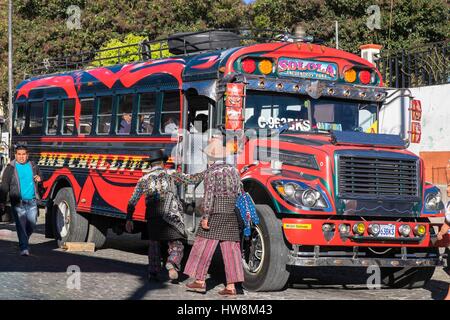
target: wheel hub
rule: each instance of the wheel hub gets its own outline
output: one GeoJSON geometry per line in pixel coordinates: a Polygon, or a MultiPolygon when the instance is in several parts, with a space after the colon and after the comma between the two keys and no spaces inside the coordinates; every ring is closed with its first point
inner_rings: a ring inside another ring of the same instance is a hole
{"type": "Polygon", "coordinates": [[[67,202],[66,201],[62,201],[57,205],[56,220],[57,230],[59,233],[61,238],[63,238],[67,236],[69,231],[70,223],[70,208],[67,202]]]}
{"type": "Polygon", "coordinates": [[[249,239],[244,239],[242,247],[243,249],[243,261],[244,267],[251,273],[258,273],[261,269],[263,265],[264,257],[264,253],[265,247],[262,235],[261,229],[257,226],[252,228],[251,233],[249,239]]]}

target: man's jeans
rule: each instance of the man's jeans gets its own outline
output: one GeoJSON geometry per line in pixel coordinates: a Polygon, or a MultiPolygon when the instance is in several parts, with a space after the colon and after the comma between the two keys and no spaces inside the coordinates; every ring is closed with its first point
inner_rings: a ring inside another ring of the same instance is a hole
{"type": "Polygon", "coordinates": [[[28,249],[29,243],[29,239],[35,228],[37,219],[37,204],[36,200],[22,200],[20,203],[13,207],[13,214],[16,225],[17,232],[19,241],[19,247],[21,251],[28,249]]]}

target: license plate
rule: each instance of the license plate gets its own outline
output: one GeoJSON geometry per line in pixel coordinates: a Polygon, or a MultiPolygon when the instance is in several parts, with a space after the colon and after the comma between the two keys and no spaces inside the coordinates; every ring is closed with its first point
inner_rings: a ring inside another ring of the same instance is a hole
{"type": "Polygon", "coordinates": [[[378,235],[380,237],[396,238],[396,226],[391,224],[387,225],[380,225],[380,231],[378,235]]]}

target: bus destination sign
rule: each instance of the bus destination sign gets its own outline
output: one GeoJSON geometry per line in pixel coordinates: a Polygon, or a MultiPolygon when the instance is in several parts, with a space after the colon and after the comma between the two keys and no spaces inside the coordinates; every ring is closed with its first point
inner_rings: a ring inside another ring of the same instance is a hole
{"type": "Polygon", "coordinates": [[[337,80],[338,76],[338,69],[336,64],[327,62],[307,60],[302,59],[286,58],[280,58],[278,61],[277,71],[280,76],[284,76],[304,78],[323,80],[337,80]]]}

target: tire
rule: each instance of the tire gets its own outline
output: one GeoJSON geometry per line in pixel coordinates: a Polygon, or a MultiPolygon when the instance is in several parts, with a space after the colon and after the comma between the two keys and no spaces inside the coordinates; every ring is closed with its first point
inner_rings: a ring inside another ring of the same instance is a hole
{"type": "Polygon", "coordinates": [[[285,243],[281,220],[277,219],[272,209],[267,205],[256,205],[257,212],[260,218],[260,223],[252,229],[252,233],[249,241],[243,241],[242,247],[243,251],[244,277],[245,279],[243,284],[244,288],[250,291],[276,291],[284,289],[286,287],[290,274],[286,267],[288,259],[288,248],[285,243]],[[258,260],[256,252],[251,253],[256,249],[261,252],[258,260]],[[254,258],[252,262],[251,257],[254,258]]]}
{"type": "Polygon", "coordinates": [[[177,33],[169,36],[168,40],[169,52],[173,54],[183,54],[201,51],[215,50],[236,47],[240,46],[240,40],[238,35],[232,32],[226,31],[209,31],[205,32],[196,33],[188,32],[177,33]]]}
{"type": "Polygon", "coordinates": [[[108,226],[106,222],[104,217],[95,214],[90,217],[89,225],[89,229],[86,242],[93,242],[95,245],[95,249],[101,249],[104,245],[106,241],[107,237],[108,226]]]}
{"type": "Polygon", "coordinates": [[[87,236],[89,224],[88,219],[84,216],[76,212],[75,198],[71,188],[66,187],[59,190],[53,202],[52,213],[53,225],[55,238],[59,247],[61,247],[64,242],[85,242],[87,236]]]}
{"type": "Polygon", "coordinates": [[[424,287],[431,279],[435,271],[435,267],[424,267],[420,268],[410,267],[405,268],[381,268],[381,280],[383,284],[393,288],[411,289],[424,287]]]}

